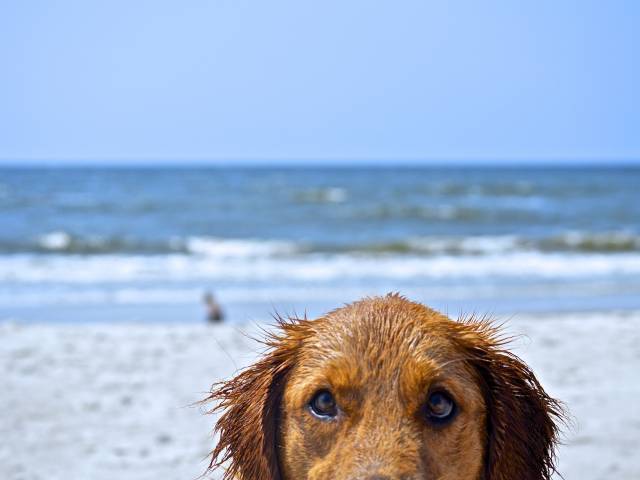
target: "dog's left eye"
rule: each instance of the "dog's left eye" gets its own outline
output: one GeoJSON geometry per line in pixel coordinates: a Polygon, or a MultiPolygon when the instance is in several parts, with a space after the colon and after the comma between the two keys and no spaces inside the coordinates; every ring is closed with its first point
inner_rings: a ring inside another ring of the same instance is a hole
{"type": "Polygon", "coordinates": [[[315,394],[310,402],[309,406],[313,414],[323,419],[327,419],[335,417],[337,414],[337,407],[335,399],[329,390],[321,390],[315,394]]]}
{"type": "Polygon", "coordinates": [[[455,413],[455,404],[452,398],[445,392],[435,392],[430,394],[425,407],[426,415],[431,421],[438,422],[445,422],[451,419],[455,413]]]}

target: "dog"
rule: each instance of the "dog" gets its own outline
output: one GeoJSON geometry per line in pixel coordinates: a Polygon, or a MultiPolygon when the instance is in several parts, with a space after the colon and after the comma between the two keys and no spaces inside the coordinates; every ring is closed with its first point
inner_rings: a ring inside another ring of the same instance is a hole
{"type": "Polygon", "coordinates": [[[455,321],[427,307],[394,293],[383,297],[366,298],[333,311],[318,319],[279,319],[279,329],[265,340],[268,350],[261,359],[229,381],[215,384],[208,399],[217,405],[208,413],[221,413],[215,428],[220,440],[212,453],[209,469],[224,468],[224,479],[264,480],[548,480],[555,471],[555,452],[563,411],[562,404],[548,395],[525,363],[504,348],[509,339],[501,336],[499,329],[486,319],[471,318],[455,321]]]}

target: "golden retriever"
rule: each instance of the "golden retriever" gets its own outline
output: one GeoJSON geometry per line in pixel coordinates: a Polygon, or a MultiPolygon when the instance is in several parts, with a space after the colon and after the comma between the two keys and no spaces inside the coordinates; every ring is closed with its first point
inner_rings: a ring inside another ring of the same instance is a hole
{"type": "Polygon", "coordinates": [[[215,427],[220,439],[212,454],[210,469],[223,467],[225,479],[267,480],[548,480],[555,470],[554,455],[562,412],[560,403],[548,396],[530,369],[519,358],[503,349],[505,341],[495,326],[484,320],[469,319],[456,322],[433,310],[395,294],[357,301],[315,320],[297,319],[280,321],[280,330],[265,341],[269,348],[264,357],[231,380],[215,385],[208,400],[217,402],[212,412],[223,412],[215,427]]]}

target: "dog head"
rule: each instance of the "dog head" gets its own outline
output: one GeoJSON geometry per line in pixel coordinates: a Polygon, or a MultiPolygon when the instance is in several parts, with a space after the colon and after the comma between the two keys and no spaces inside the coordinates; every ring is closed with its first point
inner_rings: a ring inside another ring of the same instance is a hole
{"type": "Polygon", "coordinates": [[[401,480],[548,480],[554,470],[554,451],[561,412],[559,403],[547,395],[529,368],[520,359],[503,349],[504,342],[494,327],[486,321],[454,321],[426,307],[394,294],[385,297],[362,300],[334,311],[319,319],[281,321],[280,330],[266,341],[270,348],[263,358],[230,381],[215,385],[209,400],[218,401],[214,410],[223,412],[216,426],[220,439],[212,454],[211,468],[226,467],[225,478],[248,480],[401,480]]]}

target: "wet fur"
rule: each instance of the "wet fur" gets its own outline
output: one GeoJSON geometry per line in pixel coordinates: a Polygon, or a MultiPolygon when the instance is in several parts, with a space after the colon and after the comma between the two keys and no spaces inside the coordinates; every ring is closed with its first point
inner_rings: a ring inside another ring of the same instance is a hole
{"type": "Polygon", "coordinates": [[[214,385],[208,401],[216,402],[212,412],[222,413],[215,427],[220,439],[212,453],[210,469],[225,468],[224,479],[261,480],[387,479],[492,480],[549,480],[555,470],[554,454],[562,411],[560,403],[548,396],[530,369],[517,357],[504,349],[506,341],[489,321],[472,319],[453,321],[429,308],[394,295],[361,300],[314,320],[303,319],[279,320],[279,329],[265,340],[268,350],[260,360],[229,381],[214,385]],[[423,426],[411,412],[420,408],[424,389],[434,381],[451,382],[466,403],[460,419],[453,419],[452,426],[439,429],[423,426]],[[359,385],[342,391],[342,401],[352,414],[342,424],[322,424],[300,407],[315,374],[334,385],[359,385]],[[378,398],[372,405],[367,399],[378,398]]]}

